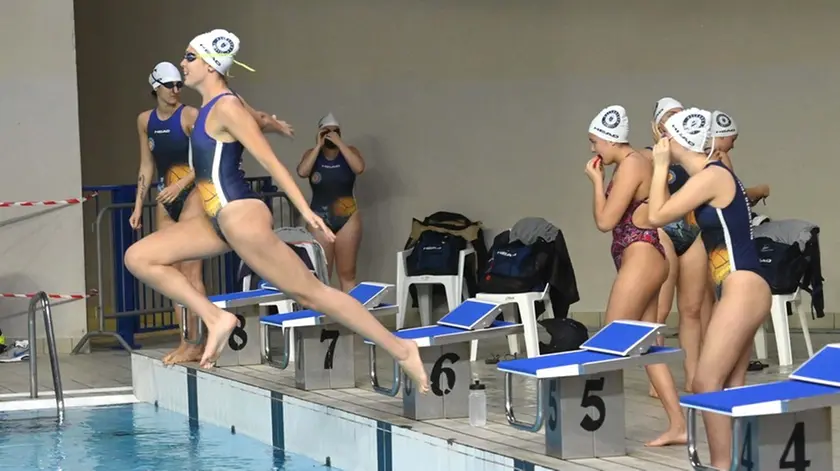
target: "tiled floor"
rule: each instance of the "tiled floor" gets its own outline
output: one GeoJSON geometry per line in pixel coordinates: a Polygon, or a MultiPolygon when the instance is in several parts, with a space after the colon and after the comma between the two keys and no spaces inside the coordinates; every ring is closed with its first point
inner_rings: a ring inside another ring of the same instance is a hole
{"type": "MultiPolygon", "coordinates": [[[[563,461],[544,456],[543,434],[518,431],[507,424],[504,413],[502,376],[480,359],[473,369],[488,386],[488,425],[483,428],[470,427],[465,419],[418,422],[401,417],[401,399],[382,396],[371,390],[367,373],[367,350],[359,344],[357,350],[357,389],[306,392],[295,388],[293,367],[283,372],[267,365],[215,369],[214,373],[227,378],[279,391],[285,394],[372,418],[404,426],[435,436],[525,460],[554,469],[619,471],[628,470],[662,471],[677,469],[689,469],[685,446],[646,449],[643,445],[666,426],[664,414],[658,401],[647,396],[647,379],[642,368],[627,370],[625,377],[628,457],[563,461]]],[[[85,355],[60,357],[64,389],[104,388],[131,385],[130,357],[126,352],[107,350],[85,355]]],[[[0,397],[7,392],[28,392],[28,362],[13,364],[0,364],[0,397]]],[[[514,386],[516,411],[520,420],[532,420],[533,412],[534,385],[532,381],[518,380],[514,386]]],[[[52,390],[48,358],[42,354],[38,359],[41,391],[52,390]]],[[[777,368],[768,368],[762,372],[749,374],[748,381],[752,383],[769,381],[782,377],[777,368]]],[[[485,357],[491,352],[505,352],[506,344],[502,341],[481,341],[480,357],[485,357]]],[[[836,340],[837,336],[814,333],[815,349],[836,340]]],[[[168,345],[150,346],[141,353],[160,358],[168,349],[168,345]]],[[[801,337],[794,335],[795,359],[804,359],[806,355],[801,337]]],[[[390,367],[385,355],[379,367],[384,382],[389,377],[390,367]]],[[[679,385],[683,382],[681,367],[678,363],[671,368],[679,385]]],[[[835,443],[835,450],[840,451],[840,443],[835,443]]],[[[840,424],[835,415],[834,424],[840,424]]]]}

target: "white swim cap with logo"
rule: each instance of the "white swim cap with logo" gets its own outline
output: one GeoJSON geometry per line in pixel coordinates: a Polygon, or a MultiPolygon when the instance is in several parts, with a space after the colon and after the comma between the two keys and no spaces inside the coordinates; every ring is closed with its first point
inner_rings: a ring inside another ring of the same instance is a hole
{"type": "Polygon", "coordinates": [[[669,118],[665,123],[665,130],[677,143],[689,150],[695,152],[704,153],[707,148],[707,144],[711,137],[711,112],[695,108],[689,108],[689,109],[678,112],[669,118]]]}
{"type": "Polygon", "coordinates": [[[340,127],[339,123],[333,114],[330,112],[325,116],[320,119],[318,123],[318,128],[321,129],[330,126],[340,127]]]}
{"type": "Polygon", "coordinates": [[[679,109],[684,109],[684,106],[677,100],[673,98],[669,97],[664,97],[657,101],[655,106],[653,118],[654,123],[658,125],[666,113],[672,110],[679,109]]]}
{"type": "Polygon", "coordinates": [[[161,62],[156,65],[148,79],[150,86],[155,90],[163,84],[171,82],[182,82],[182,78],[179,70],[176,66],[169,62],[161,62]]]}
{"type": "Polygon", "coordinates": [[[712,137],[728,137],[738,135],[738,128],[736,123],[732,117],[726,113],[717,110],[712,113],[712,120],[711,131],[712,137]]]}
{"type": "Polygon", "coordinates": [[[240,47],[240,40],[236,35],[226,30],[220,29],[216,29],[197,36],[188,44],[195,49],[199,56],[219,73],[225,75],[235,61],[234,58],[238,52],[240,47]]]}
{"type": "Polygon", "coordinates": [[[616,143],[625,143],[629,142],[629,120],[625,108],[619,105],[612,105],[601,110],[591,122],[589,128],[590,133],[606,141],[616,143]]]}

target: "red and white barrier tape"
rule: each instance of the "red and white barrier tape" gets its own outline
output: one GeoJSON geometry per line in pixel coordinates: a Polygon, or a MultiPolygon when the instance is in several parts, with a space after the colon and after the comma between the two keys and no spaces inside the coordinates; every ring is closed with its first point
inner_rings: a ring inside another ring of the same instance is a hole
{"type": "Polygon", "coordinates": [[[45,206],[54,206],[78,204],[82,203],[94,198],[98,195],[98,191],[81,198],[71,198],[63,200],[30,201],[6,201],[4,202],[0,201],[0,208],[5,207],[22,207],[45,206]]]}
{"type": "MultiPolygon", "coordinates": [[[[62,294],[47,294],[47,297],[51,299],[62,299],[73,300],[84,299],[95,296],[99,293],[95,290],[91,290],[88,294],[72,294],[68,295],[62,294]]],[[[31,298],[37,295],[37,293],[0,293],[0,297],[5,298],[31,298]]]]}

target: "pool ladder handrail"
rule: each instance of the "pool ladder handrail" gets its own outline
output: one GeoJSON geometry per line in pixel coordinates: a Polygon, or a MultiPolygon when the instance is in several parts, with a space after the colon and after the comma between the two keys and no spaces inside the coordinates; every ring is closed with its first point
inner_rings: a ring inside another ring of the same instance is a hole
{"type": "Polygon", "coordinates": [[[50,359],[59,424],[63,422],[65,406],[54,331],[50,300],[46,292],[40,291],[33,296],[30,302],[28,312],[29,355],[30,375],[30,398],[38,399],[37,346],[36,313],[39,309],[39,303],[43,311],[47,346],[50,359]]]}

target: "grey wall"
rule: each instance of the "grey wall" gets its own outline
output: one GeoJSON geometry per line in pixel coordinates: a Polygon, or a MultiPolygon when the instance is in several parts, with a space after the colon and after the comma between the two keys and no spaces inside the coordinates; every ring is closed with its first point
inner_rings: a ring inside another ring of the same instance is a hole
{"type": "MultiPolygon", "coordinates": [[[[81,196],[81,176],[74,37],[73,0],[8,0],[0,5],[0,44],[4,45],[3,59],[0,63],[0,140],[3,144],[2,158],[4,171],[0,173],[0,200],[7,201],[64,199],[81,196]]],[[[44,211],[44,207],[0,208],[0,292],[26,293],[42,290],[52,293],[77,294],[85,291],[82,221],[81,206],[72,206],[53,211],[44,211]]],[[[85,302],[75,302],[54,308],[55,328],[61,350],[68,350],[72,342],[85,332],[85,302]]],[[[28,300],[0,299],[0,327],[9,340],[27,337],[26,316],[13,315],[27,310],[28,300]]]]}
{"type": "MultiPolygon", "coordinates": [[[[589,121],[604,105],[620,103],[630,111],[633,144],[640,147],[650,143],[649,121],[655,99],[669,94],[688,104],[727,111],[737,119],[742,131],[733,158],[738,175],[748,184],[769,183],[773,190],[768,206],[758,208],[775,218],[802,218],[821,224],[828,311],[837,311],[840,294],[831,287],[840,274],[840,258],[834,236],[840,226],[826,191],[834,184],[840,165],[833,156],[840,69],[835,58],[840,3],[829,1],[792,2],[777,0],[682,2],[651,0],[646,2],[502,1],[325,0],[318,2],[216,1],[193,2],[76,0],[83,174],[85,184],[128,183],[135,181],[138,155],[134,117],[152,104],[145,80],[152,66],[160,60],[179,61],[189,40],[196,34],[219,26],[233,31],[243,40],[238,59],[257,69],[256,74],[235,68],[232,85],[254,105],[292,121],[300,136],[293,142],[271,138],[278,156],[291,168],[313,140],[317,118],[331,110],[338,116],[347,139],[362,150],[369,168],[358,182],[358,197],[366,228],[360,262],[361,278],[387,281],[394,279],[395,253],[404,243],[412,219],[440,209],[453,210],[483,221],[491,235],[529,214],[546,217],[563,229],[573,257],[582,295],[573,311],[602,312],[615,273],[608,253],[610,235],[597,232],[591,217],[591,187],[582,170],[589,154],[586,132],[589,121]]],[[[252,159],[245,166],[251,175],[264,174],[252,159]]],[[[185,91],[186,102],[198,104],[198,95],[185,91]]]]}

